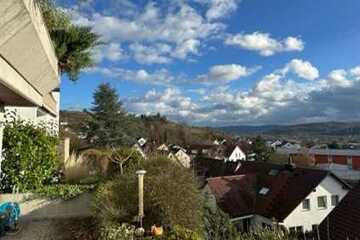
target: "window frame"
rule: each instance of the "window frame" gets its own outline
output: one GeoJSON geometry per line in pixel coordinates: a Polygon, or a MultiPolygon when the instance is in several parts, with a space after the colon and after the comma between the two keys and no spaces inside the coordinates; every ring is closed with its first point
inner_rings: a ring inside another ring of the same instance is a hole
{"type": "Polygon", "coordinates": [[[303,226],[296,226],[296,233],[304,233],[304,229],[303,226]]]}
{"type": "Polygon", "coordinates": [[[307,198],[303,200],[302,203],[302,210],[305,211],[310,211],[311,209],[311,205],[310,200],[311,199],[307,198]],[[303,207],[306,206],[303,204],[307,203],[307,208],[303,207]]]}
{"type": "Polygon", "coordinates": [[[317,205],[318,209],[327,209],[328,207],[327,196],[325,195],[321,196],[318,196],[317,199],[317,205]],[[318,200],[323,199],[324,199],[324,202],[325,206],[320,206],[320,201],[318,200]]]}
{"type": "Polygon", "coordinates": [[[334,207],[335,207],[339,204],[340,200],[339,195],[332,195],[331,198],[331,206],[334,207]],[[336,199],[336,203],[334,205],[333,199],[334,201],[334,197],[336,199]]]}

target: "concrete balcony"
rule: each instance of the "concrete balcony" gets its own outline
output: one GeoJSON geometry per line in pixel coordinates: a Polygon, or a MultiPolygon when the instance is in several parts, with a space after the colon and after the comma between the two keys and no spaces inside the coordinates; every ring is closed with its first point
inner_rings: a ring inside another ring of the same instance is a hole
{"type": "Polygon", "coordinates": [[[60,86],[60,82],[57,61],[52,43],[42,18],[40,11],[32,0],[0,0],[0,102],[6,105],[19,106],[37,106],[42,107],[54,114],[57,114],[56,104],[49,96],[52,91],[60,86]]]}

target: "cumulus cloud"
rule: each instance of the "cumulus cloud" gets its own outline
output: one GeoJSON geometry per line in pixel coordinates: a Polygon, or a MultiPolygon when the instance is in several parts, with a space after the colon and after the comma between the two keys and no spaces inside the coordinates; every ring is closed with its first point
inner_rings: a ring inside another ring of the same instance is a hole
{"type": "Polygon", "coordinates": [[[231,45],[236,46],[240,48],[257,52],[262,56],[271,56],[277,53],[283,52],[298,51],[303,51],[304,47],[304,42],[299,38],[294,37],[290,36],[282,40],[278,40],[271,37],[269,33],[255,32],[254,33],[246,34],[241,33],[233,35],[228,36],[225,40],[225,45],[231,45]]]}
{"type": "Polygon", "coordinates": [[[207,88],[191,89],[186,92],[198,92],[200,99],[195,101],[179,90],[169,88],[163,91],[151,91],[144,98],[131,99],[131,107],[137,106],[137,111],[142,112],[151,109],[152,113],[159,112],[168,116],[174,120],[187,120],[197,124],[212,125],[217,126],[239,124],[297,123],[303,122],[356,119],[360,117],[360,101],[357,96],[360,89],[360,79],[356,79],[358,67],[346,70],[340,69],[331,71],[326,78],[321,78],[316,74],[311,74],[303,68],[315,68],[309,61],[294,59],[280,68],[260,78],[254,86],[246,91],[234,89],[228,86],[213,88],[207,88]],[[311,81],[299,81],[289,78],[289,72],[311,81]]]}
{"type": "Polygon", "coordinates": [[[132,111],[136,113],[141,113],[150,114],[161,113],[169,117],[174,120],[181,121],[186,121],[198,119],[202,119],[204,120],[206,116],[200,113],[197,113],[198,105],[193,102],[190,97],[183,96],[181,91],[175,88],[166,88],[165,90],[159,91],[154,89],[149,91],[142,97],[134,98],[130,98],[125,101],[125,107],[132,111]]]}
{"type": "Polygon", "coordinates": [[[357,80],[360,80],[360,66],[356,66],[358,67],[353,68],[350,70],[350,74],[357,80]]]}
{"type": "Polygon", "coordinates": [[[172,59],[167,56],[171,51],[171,47],[169,45],[165,44],[156,44],[152,46],[146,46],[138,43],[134,43],[129,46],[129,49],[133,52],[133,56],[135,60],[139,63],[144,64],[161,64],[170,63],[172,59]]]}
{"type": "Polygon", "coordinates": [[[134,16],[130,17],[122,17],[111,15],[106,15],[99,12],[84,13],[74,9],[71,10],[74,22],[81,25],[90,26],[107,42],[126,44],[135,44],[140,42],[146,47],[134,49],[135,52],[134,57],[138,56],[137,61],[142,57],[148,55],[143,62],[146,64],[167,62],[169,57],[184,59],[190,54],[197,54],[201,45],[201,40],[208,39],[223,30],[226,26],[222,23],[217,21],[209,21],[204,17],[193,7],[183,1],[172,2],[172,5],[166,8],[162,8],[158,6],[153,2],[148,3],[143,10],[134,16]],[[149,46],[164,43],[170,45],[173,51],[165,57],[162,53],[158,53],[155,57],[154,49],[160,50],[155,46],[149,46]]]}
{"type": "Polygon", "coordinates": [[[175,78],[165,69],[157,70],[153,72],[149,72],[143,69],[136,70],[132,70],[120,68],[93,67],[86,72],[91,73],[96,73],[104,75],[104,76],[120,80],[130,81],[134,82],[147,84],[154,85],[171,85],[175,78]]]}
{"type": "Polygon", "coordinates": [[[301,60],[302,59],[293,59],[290,63],[289,62],[283,70],[283,72],[287,73],[289,71],[294,73],[300,77],[309,80],[314,80],[318,78],[319,78],[319,72],[317,68],[313,66],[310,62],[301,60]]]}
{"type": "Polygon", "coordinates": [[[213,20],[226,17],[237,9],[237,5],[239,1],[235,0],[209,0],[211,1],[207,1],[209,8],[206,13],[206,15],[207,19],[212,20],[213,20]]]}
{"type": "Polygon", "coordinates": [[[250,75],[257,71],[260,67],[248,68],[246,67],[241,65],[235,64],[228,64],[226,65],[218,65],[212,66],[207,74],[204,74],[197,77],[196,81],[206,83],[215,83],[222,82],[224,83],[240,79],[241,77],[245,77],[250,75]]]}
{"type": "Polygon", "coordinates": [[[123,59],[125,59],[127,56],[125,52],[122,48],[120,44],[114,43],[109,43],[111,44],[101,46],[97,48],[93,51],[93,55],[95,62],[101,62],[106,59],[110,61],[117,61],[123,59]]]}
{"type": "Polygon", "coordinates": [[[339,69],[331,71],[328,77],[328,83],[332,86],[340,87],[344,87],[344,88],[352,86],[353,82],[347,78],[348,74],[344,69],[339,69]]]}

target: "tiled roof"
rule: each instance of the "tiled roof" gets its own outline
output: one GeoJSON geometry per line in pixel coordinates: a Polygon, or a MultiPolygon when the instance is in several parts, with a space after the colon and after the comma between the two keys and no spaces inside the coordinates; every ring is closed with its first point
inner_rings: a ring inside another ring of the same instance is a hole
{"type": "Polygon", "coordinates": [[[231,217],[235,217],[253,214],[255,209],[255,204],[256,192],[252,191],[256,185],[256,175],[252,174],[247,175],[240,175],[223,177],[209,178],[208,180],[208,184],[210,188],[216,199],[218,205],[224,212],[228,213],[231,217]]]}
{"type": "Polygon", "coordinates": [[[242,162],[240,167],[232,173],[239,176],[233,176],[212,178],[208,179],[210,189],[216,189],[220,186],[227,185],[224,191],[214,191],[215,196],[221,203],[220,207],[232,217],[239,217],[247,214],[251,212],[270,218],[274,218],[279,221],[284,220],[320,183],[324,178],[330,174],[328,171],[312,169],[297,168],[293,168],[289,166],[271,164],[260,162],[242,162]],[[247,200],[252,199],[252,204],[247,204],[241,210],[235,210],[239,204],[232,199],[241,199],[245,196],[247,200]],[[259,193],[262,188],[266,188],[270,190],[264,195],[259,193]],[[241,191],[237,191],[237,183],[244,189],[241,191]],[[249,175],[253,181],[245,181],[249,175]],[[232,186],[235,190],[228,188],[232,186]],[[244,193],[245,189],[248,192],[244,193]]]}
{"type": "Polygon", "coordinates": [[[355,240],[360,239],[360,184],[347,194],[339,204],[324,220],[320,225],[319,228],[321,239],[338,240],[355,240]]]}
{"type": "Polygon", "coordinates": [[[328,155],[337,156],[335,155],[342,156],[360,156],[360,150],[342,149],[310,149],[308,154],[328,155]]]}

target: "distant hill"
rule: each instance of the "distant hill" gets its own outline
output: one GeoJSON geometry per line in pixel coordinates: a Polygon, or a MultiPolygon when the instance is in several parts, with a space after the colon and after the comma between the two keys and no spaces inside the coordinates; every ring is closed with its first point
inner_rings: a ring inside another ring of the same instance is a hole
{"type": "MultiPolygon", "coordinates": [[[[224,139],[231,140],[231,136],[221,131],[211,128],[190,126],[188,125],[173,122],[160,115],[146,116],[140,116],[128,115],[127,122],[124,122],[129,130],[129,134],[133,139],[143,137],[152,142],[156,142],[157,144],[164,143],[181,144],[179,145],[185,146],[189,144],[197,144],[201,143],[204,144],[211,143],[216,139],[220,140],[224,139]]],[[[86,120],[90,117],[87,113],[79,111],[66,111],[64,110],[60,112],[60,120],[62,124],[61,128],[63,131],[66,127],[67,136],[70,132],[78,136],[82,134],[82,130],[87,121],[86,120]]]]}
{"type": "Polygon", "coordinates": [[[360,137],[360,122],[322,122],[318,123],[301,124],[293,125],[273,125],[251,126],[242,125],[238,126],[230,126],[217,128],[225,132],[236,135],[256,135],[260,134],[265,135],[270,135],[277,136],[275,135],[307,137],[312,136],[332,136],[351,137],[355,136],[360,137]]]}

